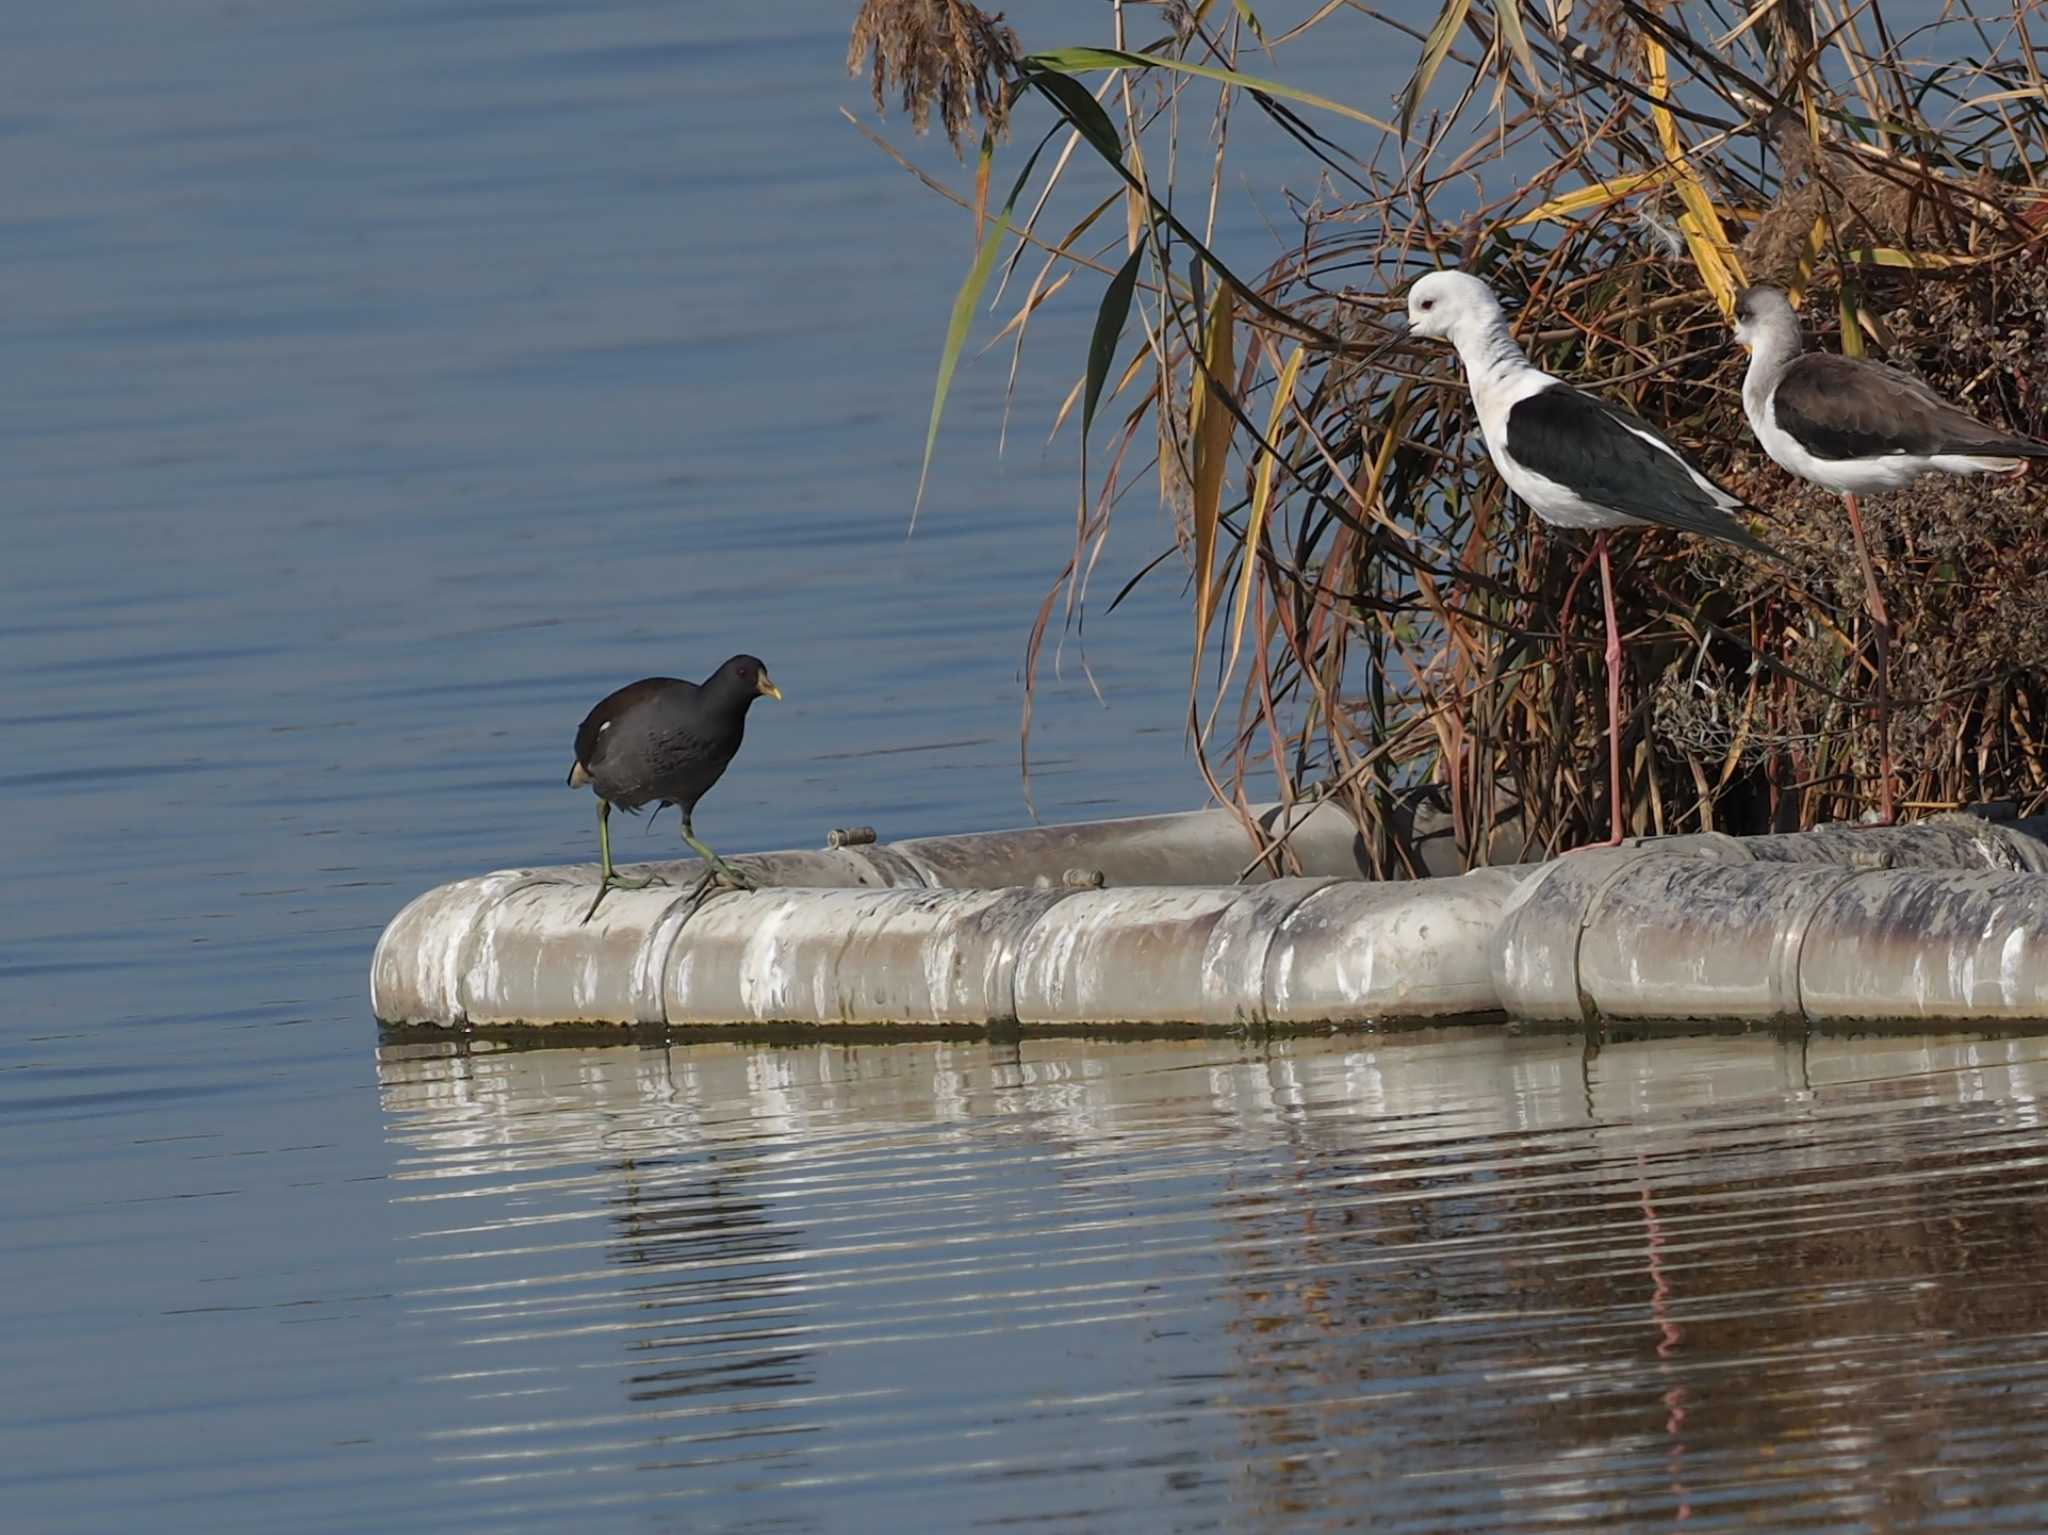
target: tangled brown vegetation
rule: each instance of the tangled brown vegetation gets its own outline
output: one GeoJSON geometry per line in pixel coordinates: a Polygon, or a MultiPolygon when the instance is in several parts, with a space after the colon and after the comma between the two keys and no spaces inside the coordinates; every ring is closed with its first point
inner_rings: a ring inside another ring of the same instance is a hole
{"type": "MultiPolygon", "coordinates": [[[[1630,403],[1768,515],[1756,528],[1792,557],[1784,570],[1681,536],[1649,532],[1618,542],[1617,592],[1627,644],[1627,784],[1638,830],[1785,828],[1862,815],[1877,799],[1871,639],[1840,501],[1772,467],[1744,429],[1727,315],[1743,282],[1777,281],[1802,298],[1811,345],[1872,354],[1918,373],[1981,417],[2038,436],[2048,423],[2048,256],[2043,249],[2048,103],[2029,42],[2039,0],[1945,9],[1943,22],[1902,39],[1878,5],[1785,0],[1748,10],[1604,0],[1591,6],[1450,0],[1426,35],[1349,7],[1324,7],[1287,35],[1256,38],[1254,6],[1182,6],[1156,42],[1022,56],[1006,93],[1050,108],[1050,140],[1092,148],[1112,194],[1062,238],[1036,228],[1045,177],[1077,176],[1086,155],[1032,158],[962,291],[958,322],[999,252],[1043,263],[1012,324],[1026,326],[1055,269],[1078,262],[1108,272],[1087,365],[1064,407],[1107,438],[1084,453],[1081,517],[1065,581],[1078,582],[1126,483],[1153,464],[1192,582],[1190,725],[1202,769],[1221,798],[1241,805],[1267,769],[1283,796],[1340,798],[1391,871],[1414,865],[1401,807],[1424,788],[1444,799],[1475,862],[1502,848],[1565,848],[1605,832],[1598,591],[1583,584],[1573,614],[1556,611],[1584,547],[1513,509],[1483,456],[1461,380],[1446,357],[1399,340],[1380,324],[1412,277],[1440,265],[1477,270],[1518,308],[1516,330],[1537,365],[1630,403]],[[1261,274],[1232,272],[1175,210],[1214,204],[1233,110],[1261,111],[1297,137],[1325,195],[1297,206],[1298,238],[1261,274]],[[1383,120],[1271,79],[1306,34],[1340,26],[1356,49],[1402,40],[1418,55],[1409,89],[1383,120]],[[1218,145],[1197,167],[1150,147],[1197,107],[1218,145]],[[1136,317],[1137,356],[1120,364],[1115,341],[1136,317]],[[1363,123],[1372,136],[1362,149],[1334,142],[1363,123]]],[[[1892,621],[1893,739],[1909,811],[2004,799],[2048,805],[2048,487],[2035,480],[1937,480],[1867,504],[1892,621]]],[[[933,426],[964,326],[956,323],[933,426]]]]}

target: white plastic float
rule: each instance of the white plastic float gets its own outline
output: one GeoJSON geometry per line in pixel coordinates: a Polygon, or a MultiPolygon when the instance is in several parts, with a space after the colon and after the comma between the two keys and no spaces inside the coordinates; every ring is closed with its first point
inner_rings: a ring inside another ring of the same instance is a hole
{"type": "MultiPolygon", "coordinates": [[[[1354,829],[1335,805],[1299,812],[1289,842],[1302,873],[1276,878],[1253,862],[1241,820],[1219,811],[880,844],[841,835],[830,848],[736,858],[762,888],[695,895],[696,861],[642,866],[670,884],[610,894],[587,924],[595,866],[503,871],[445,886],[417,898],[386,927],[372,962],[372,1009],[381,1022],[451,1028],[633,1024],[681,1030],[741,1025],[1103,1028],[1177,1025],[1223,1029],[1370,1025],[1452,1019],[1859,1021],[2048,1019],[2048,824],[1958,815],[1900,828],[1836,827],[1746,840],[1715,834],[1646,839],[1553,860],[1408,881],[1370,882],[1354,829]]],[[[1431,828],[1431,863],[1453,854],[1442,828],[1431,828]]]]}

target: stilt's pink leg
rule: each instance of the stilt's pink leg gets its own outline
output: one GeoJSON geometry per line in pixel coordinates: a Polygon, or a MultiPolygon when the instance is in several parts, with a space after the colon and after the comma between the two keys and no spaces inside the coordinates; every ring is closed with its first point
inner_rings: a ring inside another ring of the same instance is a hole
{"type": "Polygon", "coordinates": [[[1889,660],[1890,626],[1862,525],[1857,498],[1854,493],[1846,493],[1844,498],[1857,552],[1866,582],[1868,611],[1872,621],[1877,653],[1875,713],[1878,725],[1880,758],[1880,824],[1892,825],[1896,818],[1890,737],[1889,660]]]}
{"type": "Polygon", "coordinates": [[[1621,647],[1614,601],[1608,547],[1610,530],[1603,529],[1595,535],[1594,545],[1601,577],[1606,629],[1605,655],[1609,736],[1611,817],[1607,846],[1617,845],[1627,833],[1623,804],[1621,755],[1622,737],[1619,702],[1621,647]]]}

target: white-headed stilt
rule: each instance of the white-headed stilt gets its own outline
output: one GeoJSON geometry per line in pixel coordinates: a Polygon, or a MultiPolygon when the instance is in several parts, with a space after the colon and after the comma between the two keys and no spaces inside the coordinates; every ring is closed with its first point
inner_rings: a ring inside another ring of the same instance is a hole
{"type": "Polygon", "coordinates": [[[1661,433],[1620,406],[1581,391],[1533,366],[1513,337],[1499,302],[1484,282],[1468,273],[1436,272],[1418,279],[1408,291],[1407,327],[1413,334],[1447,340],[1456,349],[1468,381],[1489,454],[1505,483],[1539,518],[1552,525],[1593,531],[1593,549],[1565,595],[1565,608],[1589,564],[1599,563],[1605,616],[1611,812],[1609,844],[1620,841],[1626,830],[1622,791],[1619,674],[1621,652],[1608,551],[1609,536],[1617,527],[1660,526],[1709,537],[1773,558],[1784,558],[1752,533],[1734,515],[1755,509],[1696,469],[1661,433]]]}
{"type": "Polygon", "coordinates": [[[1928,473],[2023,474],[2028,459],[2048,457],[2048,445],[1980,423],[1914,377],[1882,363],[1804,350],[1798,320],[1783,290],[1757,285],[1744,291],[1737,300],[1734,334],[1751,355],[1743,387],[1744,412],[1759,443],[1781,468],[1842,495],[1866,586],[1866,598],[1877,648],[1876,711],[1879,727],[1880,817],[1888,825],[1896,816],[1889,736],[1889,622],[1860,515],[1857,495],[1904,488],[1928,473]]]}

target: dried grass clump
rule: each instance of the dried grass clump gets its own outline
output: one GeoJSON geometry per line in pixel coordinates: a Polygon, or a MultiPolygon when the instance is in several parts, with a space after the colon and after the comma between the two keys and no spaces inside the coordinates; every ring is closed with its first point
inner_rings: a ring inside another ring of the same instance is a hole
{"type": "MultiPolygon", "coordinates": [[[[1125,491],[1155,475],[1189,583],[1195,641],[1188,714],[1199,767],[1228,802],[1266,793],[1334,798],[1349,807],[1388,872],[1416,865],[1395,811],[1421,784],[1439,785],[1466,848],[1562,848],[1606,833],[1598,583],[1557,611],[1586,547],[1511,506],[1482,451],[1463,381],[1449,356],[1381,325],[1414,275],[1444,265],[1479,271],[1517,308],[1517,331],[1536,364],[1622,400],[1669,431],[1766,514],[1758,530],[1792,558],[1789,570],[1662,531],[1618,539],[1617,597],[1628,648],[1626,759],[1635,830],[1768,829],[1857,816],[1877,803],[1872,640],[1840,501],[1775,469],[1746,434],[1727,316],[1744,281],[1778,280],[1802,298],[1811,344],[1868,353],[1916,371],[1984,418],[2039,436],[2048,430],[2048,108],[2022,46],[2041,0],[1950,7],[1905,50],[1878,3],[1842,12],[1805,0],[1732,10],[1617,0],[1567,7],[1449,3],[1418,43],[1413,81],[1393,107],[1308,98],[1283,80],[1289,47],[1386,48],[1406,35],[1357,8],[1320,8],[1291,34],[1252,40],[1242,7],[1191,12],[1139,54],[1081,50],[1024,57],[1016,68],[1083,152],[1052,163],[987,238],[1040,263],[1010,322],[1017,332],[1079,261],[1100,272],[1096,343],[1062,411],[1093,420],[1064,593],[1077,611],[1095,552],[1125,491]],[[1296,137],[1320,189],[1268,270],[1235,272],[1211,246],[1233,112],[1259,111],[1296,137]],[[1109,195],[1078,226],[1051,237],[1035,226],[1045,178],[1076,175],[1093,149],[1109,195]],[[1129,72],[1098,104],[1081,77],[1107,67],[1129,72]]],[[[1866,504],[1893,623],[1894,743],[1910,809],[2001,799],[2048,805],[2048,476],[2010,482],[1937,480],[1866,504]]],[[[994,263],[988,246],[960,297],[970,305],[994,263]]]]}
{"type": "Polygon", "coordinates": [[[997,137],[1003,133],[1007,105],[1006,84],[1016,69],[1019,40],[1000,13],[990,15],[961,0],[865,0],[853,26],[847,61],[849,73],[860,74],[865,64],[872,69],[871,83],[876,107],[885,110],[892,76],[916,133],[926,132],[934,105],[955,155],[963,155],[972,122],[979,117],[997,137]]]}

